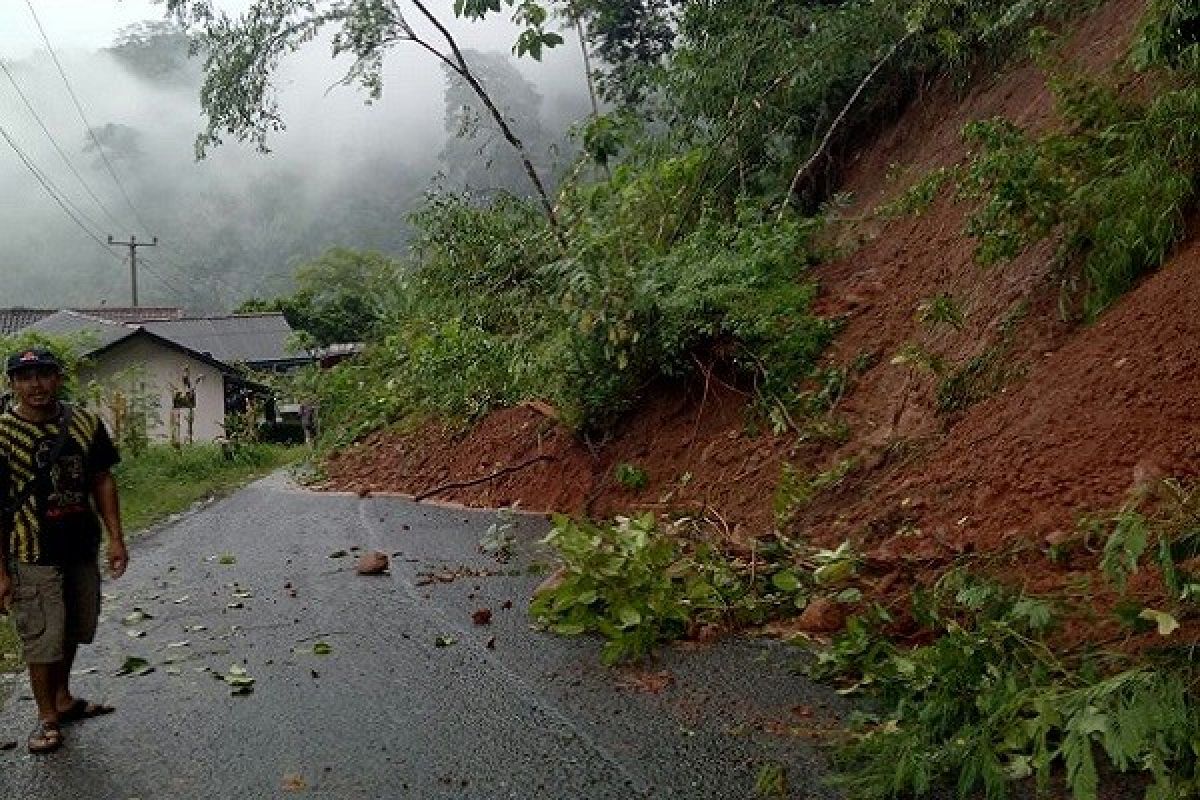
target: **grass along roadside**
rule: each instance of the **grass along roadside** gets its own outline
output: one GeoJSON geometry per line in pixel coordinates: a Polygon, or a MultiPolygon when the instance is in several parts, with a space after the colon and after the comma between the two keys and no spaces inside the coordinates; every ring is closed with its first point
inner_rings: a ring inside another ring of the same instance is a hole
{"type": "MultiPolygon", "coordinates": [[[[126,457],[115,471],[120,490],[122,515],[127,534],[134,535],[150,526],[192,506],[205,498],[226,493],[276,469],[300,460],[305,452],[303,448],[260,444],[242,446],[232,458],[226,458],[218,445],[198,444],[179,449],[166,445],[152,445],[140,454],[126,457]]],[[[15,672],[23,668],[11,616],[0,617],[0,673],[15,672]]],[[[6,687],[0,684],[0,704],[4,702],[6,687]]]]}
{"type": "Polygon", "coordinates": [[[227,492],[283,466],[296,462],[304,456],[303,448],[261,444],[242,446],[231,458],[227,458],[218,445],[198,444],[179,449],[164,445],[152,445],[139,455],[127,457],[115,470],[120,492],[122,516],[127,533],[133,534],[178,512],[185,510],[200,500],[227,492]]]}

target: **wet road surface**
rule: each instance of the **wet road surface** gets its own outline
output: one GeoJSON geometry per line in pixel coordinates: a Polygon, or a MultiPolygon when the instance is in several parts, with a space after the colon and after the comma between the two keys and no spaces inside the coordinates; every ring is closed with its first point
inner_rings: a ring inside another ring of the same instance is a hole
{"type": "Polygon", "coordinates": [[[419,505],[402,499],[313,494],[275,475],[201,511],[134,540],[130,570],[120,581],[105,583],[105,615],[96,643],[80,651],[73,685],[77,694],[117,705],[117,713],[69,726],[63,750],[48,756],[29,756],[23,745],[35,714],[25,679],[18,676],[0,716],[0,740],[18,739],[18,749],[0,753],[0,797],[111,800],[190,798],[751,798],[763,766],[783,767],[792,798],[836,798],[823,784],[822,756],[802,734],[845,710],[837,696],[795,674],[796,652],[774,641],[737,639],[690,651],[668,649],[644,672],[603,668],[597,639],[556,637],[530,628],[528,595],[542,578],[528,568],[552,559],[537,542],[548,523],[530,515],[518,519],[513,559],[504,564],[479,551],[479,541],[498,515],[419,505]],[[354,555],[374,548],[392,556],[390,575],[361,576],[354,573],[354,555]],[[472,611],[491,610],[489,625],[474,625],[472,611]],[[252,692],[232,693],[252,678],[252,692]]]}

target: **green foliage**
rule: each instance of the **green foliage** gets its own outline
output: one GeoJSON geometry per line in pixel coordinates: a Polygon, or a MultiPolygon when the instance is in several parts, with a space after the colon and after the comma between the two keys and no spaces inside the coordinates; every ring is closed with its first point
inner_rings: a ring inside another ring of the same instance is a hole
{"type": "Polygon", "coordinates": [[[932,328],[937,326],[944,325],[958,330],[963,327],[965,320],[965,314],[961,306],[955,298],[949,293],[942,293],[921,302],[918,308],[918,317],[921,322],[932,328]]]}
{"type": "MultiPolygon", "coordinates": [[[[970,0],[867,0],[863,2],[762,2],[737,0],[719,3],[687,3],[680,14],[677,39],[671,60],[661,70],[661,114],[672,123],[672,134],[693,144],[702,143],[712,148],[717,174],[736,173],[743,191],[780,196],[788,187],[795,167],[809,156],[850,99],[856,97],[834,136],[833,152],[841,150],[865,129],[896,113],[925,77],[942,73],[964,81],[978,69],[1022,50],[1031,27],[1075,13],[1090,4],[1060,0],[970,0]],[[905,45],[885,59],[901,41],[905,45]]],[[[816,181],[808,199],[818,202],[827,187],[816,181]]]]}
{"type": "Polygon", "coordinates": [[[941,167],[932,171],[917,181],[895,199],[879,207],[875,213],[886,219],[910,215],[919,215],[928,209],[945,186],[957,178],[957,167],[941,167]]]}
{"type": "Polygon", "coordinates": [[[1200,556],[1200,490],[1172,480],[1164,480],[1142,491],[1141,495],[1110,516],[1088,516],[1079,522],[1086,541],[1104,539],[1100,565],[1107,579],[1122,592],[1126,590],[1128,579],[1139,570],[1147,556],[1151,557],[1171,595],[1181,602],[1192,602],[1200,597],[1200,577],[1183,571],[1179,565],[1200,556]]]}
{"type": "Polygon", "coordinates": [[[938,411],[944,413],[962,411],[994,394],[1010,381],[1015,372],[1006,359],[1008,348],[1005,342],[988,348],[982,353],[967,360],[965,364],[943,375],[936,388],[935,398],[938,411]]]}
{"type": "Polygon", "coordinates": [[[157,390],[147,379],[147,371],[144,365],[134,365],[115,374],[105,383],[90,382],[83,393],[89,405],[102,408],[111,426],[110,433],[123,454],[138,456],[146,450],[150,443],[148,428],[151,422],[159,421],[159,399],[157,390]]]}
{"type": "Polygon", "coordinates": [[[398,279],[398,264],[380,253],[358,251],[339,247],[330,250],[314,261],[300,267],[294,276],[297,290],[294,294],[267,301],[254,299],[247,301],[238,309],[239,313],[280,311],[293,329],[305,333],[312,346],[321,347],[336,343],[361,342],[370,336],[378,319],[379,309],[375,299],[383,289],[398,279]]]}
{"type": "Polygon", "coordinates": [[[601,656],[606,664],[645,657],[658,642],[681,637],[694,617],[725,610],[724,594],[741,590],[733,572],[699,552],[698,557],[686,557],[678,540],[659,529],[651,515],[634,519],[620,518],[610,527],[558,518],[544,542],[557,548],[565,563],[565,575],[559,586],[536,595],[531,605],[532,616],[555,633],[570,635],[596,631],[607,639],[601,656]]]}
{"type": "Polygon", "coordinates": [[[321,376],[322,421],[343,442],[396,419],[433,414],[468,420],[497,406],[536,397],[554,403],[564,420],[583,431],[605,430],[636,402],[640,388],[657,379],[687,377],[704,360],[755,386],[763,398],[789,396],[811,371],[835,327],[808,312],[815,290],[805,279],[805,267],[815,259],[812,241],[820,221],[797,219],[768,223],[760,209],[688,210],[683,202],[701,169],[699,158],[666,159],[647,171],[621,166],[611,184],[577,189],[564,196],[563,213],[575,230],[567,250],[562,252],[540,214],[529,204],[505,195],[483,203],[462,195],[435,195],[414,220],[418,229],[411,260],[395,283],[372,292],[379,312],[375,340],[367,355],[321,376]]]}
{"type": "Polygon", "coordinates": [[[630,491],[639,491],[647,486],[649,479],[648,473],[642,468],[633,464],[623,462],[615,466],[614,477],[618,485],[630,491]]]}
{"type": "Polygon", "coordinates": [[[239,449],[235,457],[218,445],[188,445],[181,448],[152,444],[144,450],[131,456],[127,455],[113,472],[120,488],[122,517],[127,530],[135,531],[182,511],[201,500],[237,488],[250,480],[294,461],[299,457],[300,450],[268,445],[248,445],[239,449]]]}
{"type": "Polygon", "coordinates": [[[1137,68],[1146,69],[1157,67],[1173,68],[1182,71],[1200,72],[1200,8],[1186,0],[1151,0],[1132,52],[1132,61],[1137,68]]]}
{"type": "Polygon", "coordinates": [[[801,474],[791,463],[786,463],[782,466],[780,479],[773,496],[773,506],[777,525],[781,527],[791,521],[794,516],[812,503],[821,492],[837,486],[859,465],[855,459],[849,458],[840,461],[828,469],[809,475],[801,474]]]}
{"type": "MultiPolygon", "coordinates": [[[[851,619],[830,648],[817,657],[816,674],[850,683],[850,689],[869,692],[878,700],[880,712],[854,737],[839,758],[844,772],[839,780],[859,798],[886,798],[923,794],[941,786],[954,786],[959,797],[1006,797],[1012,782],[1032,777],[1043,792],[1053,776],[1063,778],[1074,800],[1097,800],[1104,761],[1111,771],[1144,773],[1148,800],[1193,797],[1200,793],[1200,764],[1194,742],[1200,740],[1200,710],[1195,703],[1198,676],[1189,649],[1167,650],[1139,659],[1048,647],[1044,636],[1054,627],[1055,609],[1045,600],[1025,596],[959,568],[947,572],[933,587],[914,593],[913,616],[935,639],[913,649],[896,646],[879,631],[892,620],[881,608],[851,619]]],[[[1133,597],[1117,605],[1114,613],[1132,629],[1171,637],[1179,627],[1178,616],[1195,614],[1196,583],[1177,566],[1200,552],[1200,492],[1169,480],[1148,490],[1140,501],[1107,518],[1097,517],[1084,522],[1086,537],[1107,536],[1100,565],[1121,591],[1144,560],[1153,559],[1176,606],[1167,611],[1145,607],[1133,597]]]]}
{"type": "Polygon", "coordinates": [[[817,663],[818,674],[852,680],[855,689],[868,690],[879,699],[883,715],[864,728],[841,753],[842,783],[858,798],[886,798],[924,794],[939,786],[952,785],[958,797],[1006,797],[1012,781],[1033,777],[1042,790],[1060,768],[1075,799],[1094,800],[1098,797],[1099,754],[1117,771],[1144,770],[1154,782],[1146,797],[1183,797],[1195,790],[1196,755],[1191,745],[1200,729],[1200,719],[1188,697],[1191,674],[1133,666],[1096,679],[1086,663],[1070,665],[1039,641],[1054,619],[1048,605],[954,570],[917,601],[920,619],[942,633],[930,644],[907,650],[890,645],[872,626],[888,620],[886,614],[854,619],[817,663]]]}
{"type": "Polygon", "coordinates": [[[1083,318],[1093,319],[1145,273],[1159,266],[1181,234],[1183,215],[1195,200],[1200,147],[1200,90],[1193,85],[1163,91],[1142,106],[1124,101],[1111,90],[1082,78],[1055,81],[1060,109],[1072,127],[1035,138],[1005,119],[969,124],[965,134],[979,148],[959,187],[965,196],[983,199],[983,205],[969,219],[968,232],[978,237],[977,259],[986,265],[1013,258],[1035,243],[1055,234],[1060,240],[1058,259],[1069,270],[1068,288],[1074,287],[1083,318]]]}
{"type": "Polygon", "coordinates": [[[754,790],[756,797],[767,798],[785,798],[789,796],[786,766],[778,763],[769,763],[763,765],[759,770],[756,778],[754,790]]]}
{"type": "Polygon", "coordinates": [[[608,664],[644,658],[658,643],[679,638],[696,626],[755,623],[805,606],[812,583],[789,567],[798,550],[788,539],[765,540],[751,563],[728,557],[703,538],[690,536],[686,521],[669,526],[656,522],[652,514],[634,518],[620,518],[607,525],[559,517],[543,542],[554,547],[564,563],[557,577],[537,593],[531,605],[531,614],[539,624],[563,636],[596,633],[606,639],[601,658],[608,664]]]}

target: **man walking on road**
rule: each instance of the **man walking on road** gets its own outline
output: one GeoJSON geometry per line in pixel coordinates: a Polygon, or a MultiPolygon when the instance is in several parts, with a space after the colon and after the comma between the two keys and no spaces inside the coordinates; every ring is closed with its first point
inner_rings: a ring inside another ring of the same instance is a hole
{"type": "Polygon", "coordinates": [[[72,696],[68,684],[77,646],[93,641],[100,608],[100,576],[97,560],[102,520],[107,533],[107,560],[113,578],[123,575],[128,559],[120,517],[116,484],[110,470],[120,458],[100,417],[59,401],[63,378],[61,362],[49,350],[29,349],[8,357],[6,371],[16,403],[0,416],[0,613],[12,608],[40,720],[27,741],[32,753],[49,753],[63,744],[60,724],[111,712],[115,709],[72,696]]]}

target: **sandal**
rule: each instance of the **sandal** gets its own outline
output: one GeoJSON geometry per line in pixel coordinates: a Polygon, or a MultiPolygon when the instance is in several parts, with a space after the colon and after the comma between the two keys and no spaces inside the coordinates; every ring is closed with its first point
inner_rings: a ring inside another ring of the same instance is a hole
{"type": "Polygon", "coordinates": [[[58,749],[63,744],[63,736],[56,723],[42,721],[31,733],[27,741],[27,745],[29,753],[40,754],[49,753],[58,749]]]}
{"type": "Polygon", "coordinates": [[[59,712],[59,723],[68,723],[109,714],[115,711],[115,707],[99,703],[92,703],[83,698],[76,698],[72,704],[65,710],[59,712]]]}

